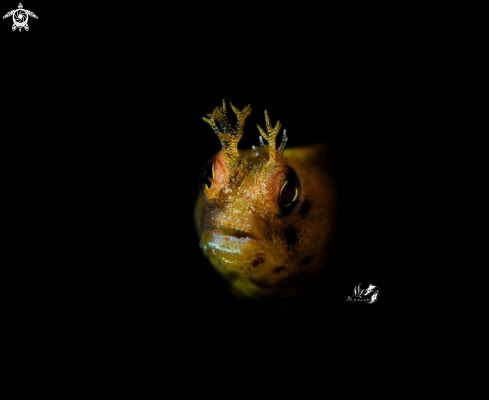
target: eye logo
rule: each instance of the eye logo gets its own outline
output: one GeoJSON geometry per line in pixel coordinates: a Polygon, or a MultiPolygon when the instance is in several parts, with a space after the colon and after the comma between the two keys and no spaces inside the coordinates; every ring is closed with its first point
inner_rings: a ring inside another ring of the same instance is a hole
{"type": "Polygon", "coordinates": [[[22,3],[19,3],[18,8],[9,12],[3,16],[3,19],[8,18],[6,17],[12,16],[13,20],[12,31],[14,31],[18,28],[20,33],[23,27],[27,31],[30,29],[27,23],[29,16],[38,19],[38,18],[33,12],[24,9],[22,3]]]}
{"type": "Polygon", "coordinates": [[[358,301],[365,302],[369,304],[376,303],[378,294],[379,291],[377,287],[371,284],[369,286],[367,289],[361,289],[359,284],[354,288],[353,295],[348,297],[346,301],[358,301]]]}

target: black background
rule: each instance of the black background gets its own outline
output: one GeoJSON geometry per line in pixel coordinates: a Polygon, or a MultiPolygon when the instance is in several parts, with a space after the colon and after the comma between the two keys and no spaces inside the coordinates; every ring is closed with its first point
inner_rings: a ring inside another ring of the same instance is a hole
{"type": "Polygon", "coordinates": [[[221,17],[208,7],[184,11],[152,8],[150,25],[138,11],[126,9],[59,8],[23,3],[40,17],[30,22],[30,32],[11,32],[11,21],[1,20],[3,97],[2,158],[4,173],[4,198],[8,204],[9,242],[16,256],[3,283],[15,316],[18,308],[44,326],[61,320],[87,332],[133,332],[153,339],[164,333],[182,332],[189,341],[195,340],[195,332],[240,332],[246,328],[263,335],[274,326],[307,333],[358,332],[361,326],[388,326],[392,314],[385,311],[400,301],[393,274],[409,270],[405,226],[410,217],[410,171],[413,167],[405,162],[413,147],[422,146],[427,127],[421,124],[432,92],[423,83],[430,74],[430,45],[421,47],[400,27],[380,25],[371,20],[362,20],[361,10],[298,13],[291,9],[268,15],[251,9],[221,17]],[[236,300],[226,293],[224,284],[201,253],[193,223],[193,207],[198,194],[197,175],[203,164],[220,148],[212,129],[200,119],[224,99],[241,108],[250,103],[252,109],[240,147],[247,148],[258,142],[257,122],[263,126],[263,111],[267,109],[273,122],[279,119],[289,135],[288,147],[321,142],[330,144],[338,156],[338,183],[343,198],[337,251],[321,293],[308,302],[292,305],[279,310],[236,300]],[[380,291],[377,304],[351,303],[345,301],[358,283],[378,285],[380,291]]]}

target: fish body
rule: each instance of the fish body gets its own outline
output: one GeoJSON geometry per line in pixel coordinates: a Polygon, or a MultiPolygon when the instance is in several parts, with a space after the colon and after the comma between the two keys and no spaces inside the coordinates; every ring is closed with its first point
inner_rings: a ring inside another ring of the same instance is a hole
{"type": "Polygon", "coordinates": [[[237,143],[243,134],[244,120],[251,110],[248,105],[242,112],[231,105],[239,120],[235,128],[231,127],[226,116],[226,107],[223,100],[223,107],[215,109],[206,121],[211,125],[221,141],[223,148],[203,168],[200,178],[201,193],[198,197],[195,208],[195,221],[201,249],[218,273],[228,281],[235,292],[256,299],[288,298],[296,295],[309,286],[324,269],[327,261],[334,230],[337,199],[335,186],[328,171],[327,146],[321,145],[285,149],[286,135],[284,130],[282,143],[276,149],[275,140],[280,128],[280,122],[273,128],[265,111],[267,133],[259,127],[260,133],[267,143],[261,140],[261,146],[246,150],[237,149],[237,143]]]}

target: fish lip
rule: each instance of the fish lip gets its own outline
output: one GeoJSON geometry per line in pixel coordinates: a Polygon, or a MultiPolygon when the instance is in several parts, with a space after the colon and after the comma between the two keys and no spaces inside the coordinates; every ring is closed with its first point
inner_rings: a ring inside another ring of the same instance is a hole
{"type": "Polygon", "coordinates": [[[222,236],[233,237],[240,239],[249,239],[257,241],[260,241],[260,239],[250,232],[235,227],[227,226],[219,226],[219,228],[215,230],[213,230],[213,232],[222,236]]]}
{"type": "Polygon", "coordinates": [[[238,240],[266,241],[266,227],[264,222],[252,215],[245,215],[238,213],[233,213],[228,212],[224,213],[219,213],[219,215],[211,216],[204,221],[203,232],[213,232],[213,234],[238,240]]]}

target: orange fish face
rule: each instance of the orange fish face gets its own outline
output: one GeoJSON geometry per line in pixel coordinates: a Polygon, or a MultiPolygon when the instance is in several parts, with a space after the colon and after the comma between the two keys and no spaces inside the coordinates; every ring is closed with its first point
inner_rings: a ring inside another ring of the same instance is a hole
{"type": "MultiPolygon", "coordinates": [[[[223,149],[203,167],[200,177],[200,195],[197,201],[195,212],[197,230],[200,236],[200,247],[216,270],[238,291],[250,297],[287,297],[293,295],[310,279],[319,273],[325,260],[325,252],[330,235],[334,205],[334,190],[327,179],[314,168],[310,168],[303,160],[315,153],[309,149],[301,149],[297,151],[284,151],[286,137],[277,151],[274,141],[279,127],[271,128],[266,114],[268,136],[260,128],[260,133],[270,144],[247,150],[239,150],[231,143],[223,141],[223,149]],[[319,232],[312,238],[315,228],[319,232]]],[[[221,115],[221,126],[225,126],[221,115]]],[[[216,110],[212,116],[216,117],[216,110]]],[[[234,138],[227,136],[227,140],[234,138]]]]}

